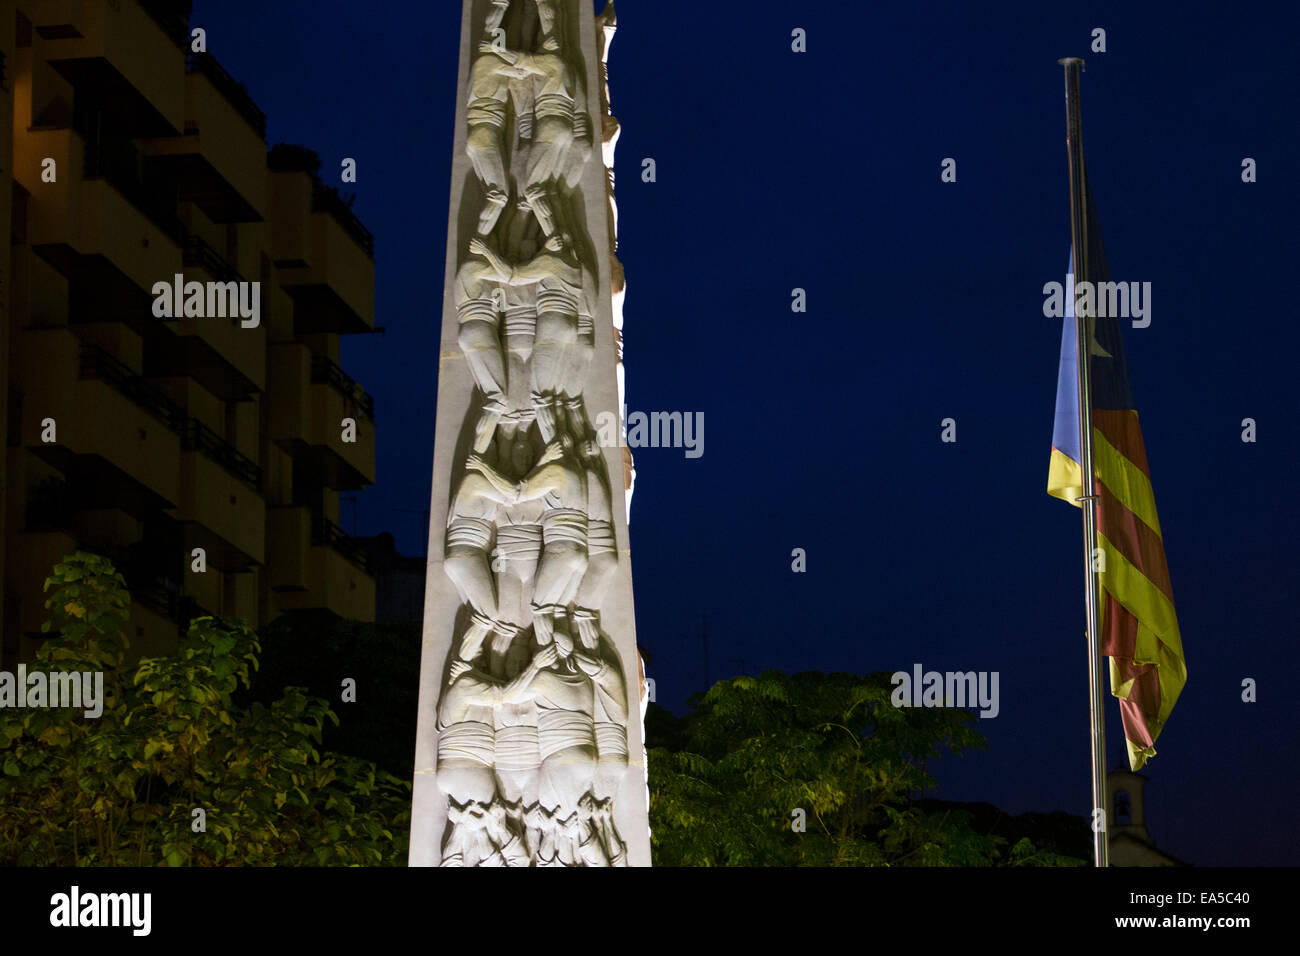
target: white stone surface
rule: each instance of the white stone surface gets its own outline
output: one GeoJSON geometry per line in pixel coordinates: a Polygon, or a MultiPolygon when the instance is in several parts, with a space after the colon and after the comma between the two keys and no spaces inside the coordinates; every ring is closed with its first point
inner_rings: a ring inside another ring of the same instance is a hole
{"type": "Polygon", "coordinates": [[[592,424],[602,412],[620,413],[621,268],[614,257],[611,127],[602,64],[612,30],[612,10],[593,21],[582,0],[465,0],[443,310],[410,863],[416,865],[650,865],[648,815],[626,508],[613,508],[613,487],[630,500],[630,467],[621,447],[599,447],[592,424]],[[602,130],[602,162],[593,161],[592,130],[602,130]]]}

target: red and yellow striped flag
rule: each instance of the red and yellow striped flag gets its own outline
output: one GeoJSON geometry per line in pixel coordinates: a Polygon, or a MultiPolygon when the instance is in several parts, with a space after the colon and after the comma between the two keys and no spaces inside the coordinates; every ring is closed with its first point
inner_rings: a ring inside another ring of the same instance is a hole
{"type": "MultiPolygon", "coordinates": [[[[1119,699],[1131,768],[1136,772],[1156,751],[1154,746],[1185,683],[1187,673],[1162,536],[1141,429],[1130,386],[1119,317],[1094,311],[1094,335],[1091,347],[1093,463],[1097,509],[1097,545],[1100,550],[1099,644],[1110,660],[1112,694],[1119,699]]],[[[1077,386],[1077,354],[1073,278],[1069,274],[1064,294],[1065,312],[1048,493],[1078,506],[1082,483],[1077,386]]],[[[1091,194],[1087,198],[1089,266],[1097,284],[1110,279],[1091,194]]]]}

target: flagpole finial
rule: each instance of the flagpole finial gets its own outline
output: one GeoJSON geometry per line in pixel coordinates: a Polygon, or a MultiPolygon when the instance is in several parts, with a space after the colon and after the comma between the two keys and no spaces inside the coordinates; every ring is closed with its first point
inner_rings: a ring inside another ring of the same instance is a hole
{"type": "Polygon", "coordinates": [[[1058,64],[1064,66],[1078,65],[1081,70],[1086,70],[1085,62],[1082,58],[1076,57],[1069,57],[1058,59],[1058,64]]]}

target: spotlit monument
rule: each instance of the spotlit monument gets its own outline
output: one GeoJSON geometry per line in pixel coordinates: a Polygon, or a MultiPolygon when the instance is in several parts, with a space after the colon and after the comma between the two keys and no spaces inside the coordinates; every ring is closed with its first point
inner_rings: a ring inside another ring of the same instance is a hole
{"type": "Polygon", "coordinates": [[[442,320],[410,864],[422,866],[621,866],[650,864],[647,794],[642,733],[643,677],[636,645],[627,521],[634,473],[626,444],[599,443],[594,421],[623,409],[621,349],[623,274],[617,261],[612,168],[618,124],[610,112],[605,62],[615,29],[613,4],[593,18],[586,0],[464,0],[462,16],[458,98],[442,320]]]}

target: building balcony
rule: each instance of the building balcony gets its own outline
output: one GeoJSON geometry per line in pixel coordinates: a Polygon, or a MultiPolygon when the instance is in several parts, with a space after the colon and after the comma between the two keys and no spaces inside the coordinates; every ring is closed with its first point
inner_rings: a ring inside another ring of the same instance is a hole
{"type": "MultiPolygon", "coordinates": [[[[225,570],[244,570],[265,562],[265,501],[249,482],[236,476],[236,468],[220,464],[213,458],[239,454],[221,439],[215,438],[224,455],[216,456],[206,449],[202,452],[194,448],[187,436],[186,447],[180,457],[180,493],[178,506],[172,513],[177,520],[186,524],[185,535],[186,551],[203,546],[210,564],[225,570]]],[[[187,423],[187,432],[192,436],[205,427],[191,418],[187,423]]],[[[244,471],[260,475],[260,469],[247,460],[244,471]]]]}
{"type": "Polygon", "coordinates": [[[185,266],[206,272],[209,278],[222,282],[244,282],[244,277],[210,245],[198,236],[190,235],[186,239],[183,261],[185,266]]]}
{"type": "MultiPolygon", "coordinates": [[[[191,355],[189,374],[223,400],[243,400],[264,389],[266,369],[266,324],[245,329],[239,316],[224,317],[182,317],[177,320],[177,332],[195,342],[200,342],[206,347],[191,355]]],[[[184,273],[186,281],[242,282],[246,280],[205,242],[196,236],[188,236],[184,257],[184,273]]]]}
{"type": "Polygon", "coordinates": [[[123,546],[140,540],[145,526],[143,521],[120,503],[110,489],[90,475],[77,473],[70,476],[48,477],[28,485],[23,503],[23,520],[21,531],[25,533],[63,532],[74,537],[82,549],[109,556],[118,562],[117,551],[123,546]]]}
{"type": "Polygon", "coordinates": [[[209,53],[191,53],[187,60],[185,82],[185,135],[143,140],[141,148],[159,164],[176,183],[179,201],[195,202],[210,220],[219,223],[262,221],[268,213],[265,130],[265,117],[245,91],[209,53]]]}
{"type": "Polygon", "coordinates": [[[151,314],[153,283],[181,271],[183,228],[139,179],[128,173],[130,158],[121,154],[116,161],[85,147],[81,135],[71,128],[28,130],[15,137],[14,178],[28,192],[27,240],[33,251],[55,267],[74,286],[70,308],[78,320],[137,321],[151,314]],[[45,156],[55,159],[58,178],[53,184],[40,182],[41,161],[45,156]],[[82,173],[89,158],[92,172],[112,175],[84,177],[82,173]]]}
{"type": "Polygon", "coordinates": [[[184,127],[184,87],[176,79],[183,74],[188,35],[183,12],[161,0],[119,0],[115,3],[97,2],[72,3],[67,0],[35,0],[27,6],[32,11],[34,29],[43,37],[46,57],[54,69],[77,88],[78,96],[90,96],[126,127],[129,137],[178,136],[184,127]]]}
{"type": "Polygon", "coordinates": [[[179,247],[185,245],[186,231],[176,212],[178,197],[167,178],[158,174],[160,167],[133,142],[123,137],[120,128],[110,133],[92,129],[86,136],[83,169],[84,179],[105,179],[131,204],[179,247]]]}
{"type": "Polygon", "coordinates": [[[273,206],[275,217],[272,233],[272,247],[281,286],[295,302],[294,319],[295,334],[332,333],[347,334],[374,331],[374,279],[373,238],[334,189],[313,182],[306,172],[273,172],[273,206]]]}
{"type": "Polygon", "coordinates": [[[373,424],[375,420],[374,401],[372,396],[365,392],[363,388],[328,357],[321,355],[311,355],[311,383],[316,384],[324,384],[329,386],[343,398],[346,410],[355,417],[357,412],[373,424]]]}
{"type": "Polygon", "coordinates": [[[320,514],[313,514],[311,526],[311,543],[313,547],[324,546],[332,549],[366,574],[371,574],[370,552],[363,541],[349,536],[338,526],[320,514]]]}
{"type": "MultiPolygon", "coordinates": [[[[23,368],[31,370],[22,378],[22,443],[66,473],[78,470],[68,456],[92,456],[110,464],[156,496],[147,503],[163,507],[183,506],[188,521],[201,511],[191,500],[188,509],[181,495],[220,493],[226,498],[243,496],[260,502],[261,467],[170,399],[164,392],[100,347],[81,342],[68,329],[31,329],[22,331],[23,368]],[[196,452],[223,477],[211,477],[212,468],[191,464],[183,485],[180,474],[196,452]],[[42,442],[43,419],[55,419],[57,442],[42,442]]],[[[241,533],[231,540],[247,556],[261,555],[261,544],[252,550],[241,547],[251,541],[241,533]]],[[[217,526],[230,529],[229,522],[217,526]]]]}
{"type": "Polygon", "coordinates": [[[123,525],[138,525],[128,516],[119,512],[88,516],[84,510],[79,516],[81,525],[90,535],[68,531],[25,529],[13,538],[20,560],[12,552],[6,564],[6,590],[18,596],[20,629],[31,640],[43,639],[40,629],[49,612],[43,607],[48,594],[43,589],[44,580],[51,574],[56,563],[80,549],[108,555],[123,576],[130,599],[130,623],[126,631],[129,659],[166,654],[174,648],[178,633],[183,633],[192,618],[206,612],[201,602],[181,592],[171,575],[145,563],[134,563],[131,557],[132,545],[122,543],[135,541],[139,535],[120,534],[110,539],[96,540],[94,524],[105,519],[123,525]]]}
{"type": "Polygon", "coordinates": [[[98,476],[99,482],[114,486],[133,508],[166,507],[178,501],[179,479],[177,464],[181,451],[180,427],[185,413],[157,389],[102,350],[82,343],[68,329],[32,329],[21,332],[22,388],[21,432],[23,445],[67,475],[98,476]],[[54,419],[56,441],[48,443],[42,440],[45,419],[54,419]]]}
{"type": "Polygon", "coordinates": [[[31,15],[34,32],[44,40],[81,38],[85,36],[86,22],[84,14],[84,0],[36,0],[28,5],[26,12],[31,15]]]}
{"type": "Polygon", "coordinates": [[[160,578],[150,579],[143,576],[127,578],[127,587],[133,601],[151,609],[154,613],[172,622],[174,626],[184,628],[192,618],[200,612],[198,602],[193,596],[184,594],[172,583],[160,578]]]}
{"type": "Polygon", "coordinates": [[[375,428],[355,400],[340,393],[332,383],[313,383],[308,385],[308,421],[307,444],[317,451],[317,467],[326,485],[337,490],[358,490],[375,481],[375,428]],[[355,421],[355,441],[343,442],[343,424],[345,417],[355,421]]]}
{"type": "Polygon", "coordinates": [[[102,379],[140,408],[151,414],[179,438],[181,450],[200,452],[246,488],[256,492],[260,490],[262,474],[259,466],[199,420],[186,415],[184,410],[169,399],[164,392],[96,346],[83,343],[81,365],[82,375],[102,379]]]}
{"type": "Polygon", "coordinates": [[[362,543],[346,535],[338,526],[302,507],[272,509],[272,544],[269,572],[277,612],[300,610],[328,610],[346,619],[369,621],[374,617],[375,581],[367,570],[367,551],[362,543]]]}
{"type": "Polygon", "coordinates": [[[129,642],[127,655],[128,661],[137,661],[146,657],[167,656],[175,650],[178,638],[184,635],[192,618],[203,614],[202,610],[188,597],[155,585],[131,589],[130,618],[127,635],[129,642]]]}
{"type": "MultiPolygon", "coordinates": [[[[264,145],[266,128],[266,115],[258,108],[243,85],[237,82],[219,63],[214,56],[205,52],[192,52],[187,55],[186,70],[188,76],[200,76],[207,80],[209,85],[243,120],[264,145]]],[[[264,155],[258,155],[258,165],[264,170],[264,155]]]]}
{"type": "Polygon", "coordinates": [[[190,44],[189,25],[189,13],[192,5],[191,0],[139,0],[141,7],[182,51],[187,50],[190,44]]]}
{"type": "Polygon", "coordinates": [[[373,422],[373,400],[329,359],[314,357],[306,347],[295,343],[271,346],[268,373],[269,426],[271,439],[295,457],[295,468],[314,472],[325,486],[338,490],[357,490],[373,483],[375,475],[375,430],[373,422]],[[350,417],[355,423],[355,442],[343,442],[343,420],[350,417]]]}
{"type": "Polygon", "coordinates": [[[128,568],[128,563],[120,559],[120,552],[129,552],[129,548],[142,540],[152,522],[151,516],[137,517],[119,505],[98,506],[96,493],[79,482],[69,486],[73,499],[71,508],[75,517],[76,536],[84,549],[109,556],[124,574],[128,568]]]}
{"type": "Polygon", "coordinates": [[[345,201],[336,188],[317,183],[313,187],[312,206],[313,214],[327,214],[338,224],[347,235],[365,254],[373,263],[374,251],[373,236],[350,209],[350,201],[345,201]]]}
{"type": "Polygon", "coordinates": [[[199,420],[187,417],[183,423],[181,431],[183,448],[188,451],[193,450],[200,451],[233,478],[254,491],[260,492],[262,473],[259,466],[199,420]]]}
{"type": "MultiPolygon", "coordinates": [[[[166,320],[166,324],[177,334],[153,338],[150,356],[151,367],[164,368],[171,374],[192,378],[222,401],[245,401],[264,389],[266,374],[266,325],[244,329],[238,317],[182,317],[166,320]]],[[[243,282],[243,278],[202,239],[190,234],[185,245],[183,274],[186,281],[243,282]]]]}

